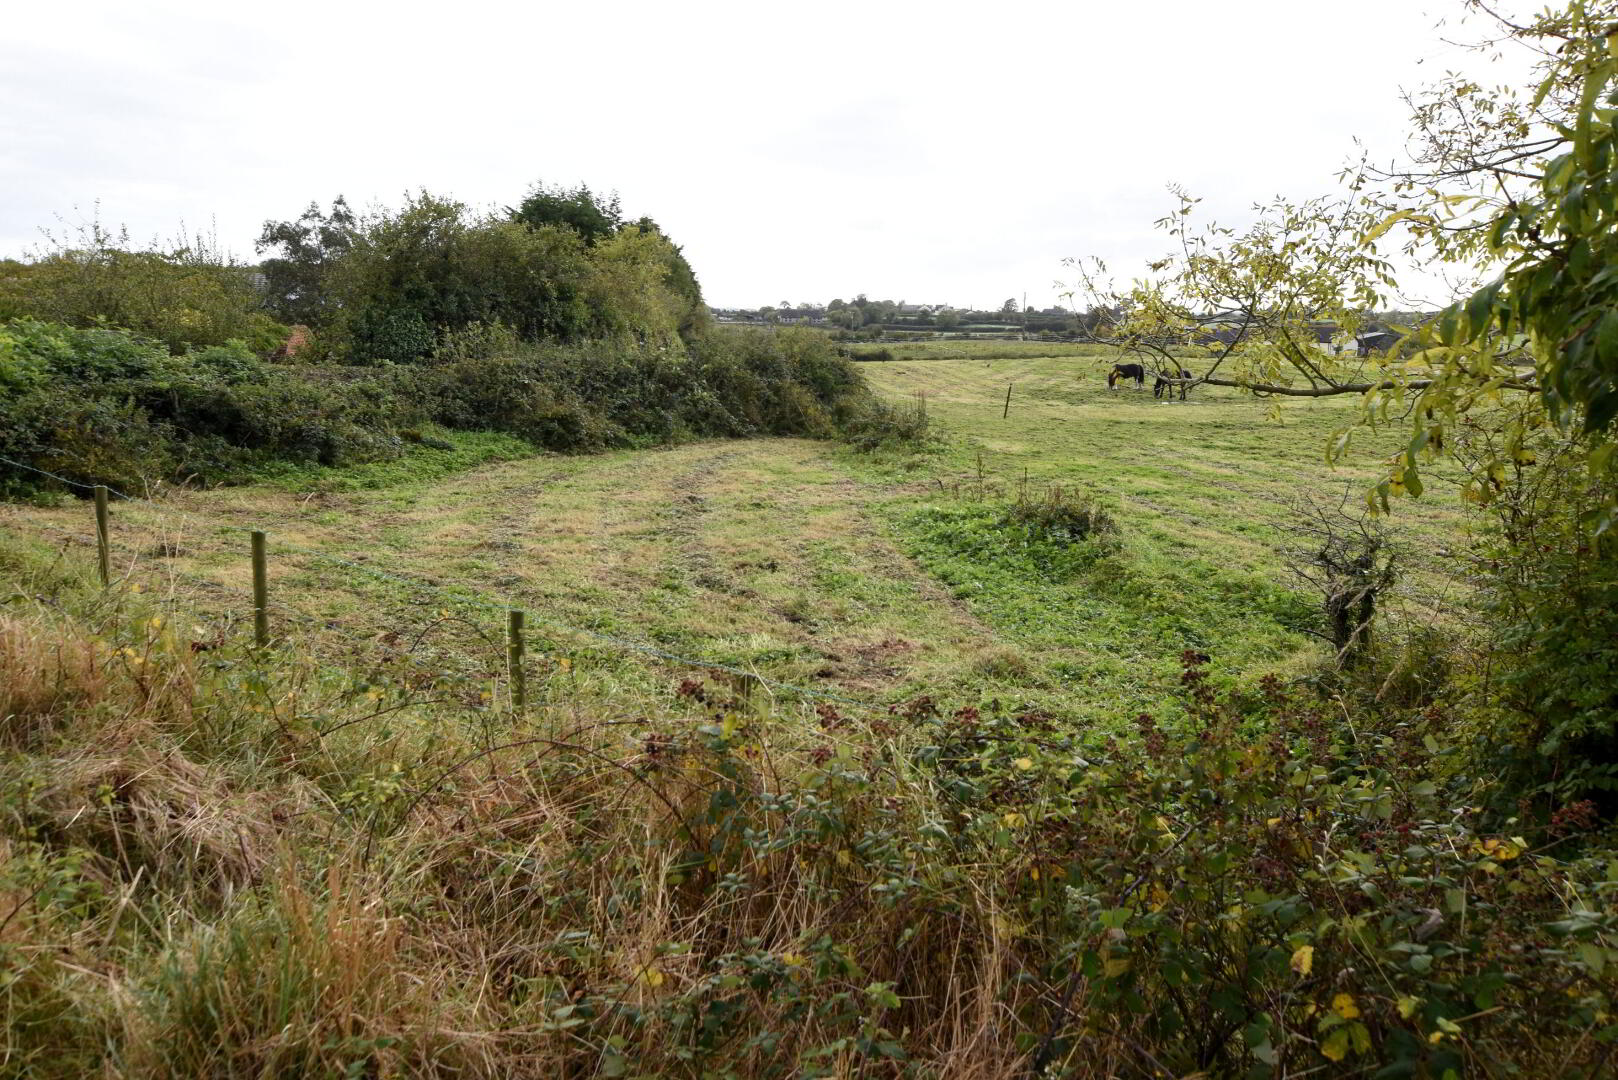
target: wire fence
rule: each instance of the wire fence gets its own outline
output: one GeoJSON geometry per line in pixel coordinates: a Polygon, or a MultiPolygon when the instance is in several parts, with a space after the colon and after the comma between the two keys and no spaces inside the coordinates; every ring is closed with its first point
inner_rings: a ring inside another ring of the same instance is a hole
{"type": "MultiPolygon", "coordinates": [[[[884,714],[889,706],[817,688],[780,681],[736,665],[684,655],[621,636],[573,624],[494,600],[478,592],[450,589],[420,579],[382,570],[346,557],[277,539],[273,548],[278,552],[290,552],[374,581],[403,587],[417,594],[434,596],[442,603],[495,614],[506,621],[513,643],[525,650],[533,627],[583,638],[619,651],[652,659],[678,667],[725,673],[771,691],[812,700],[824,700],[884,714]],[[508,618],[512,611],[522,611],[523,619],[513,621],[508,618]]],[[[269,535],[268,529],[217,522],[141,496],[130,495],[104,485],[87,484],[0,455],[0,462],[93,494],[99,490],[126,503],[148,507],[164,515],[182,518],[212,529],[252,535],[269,535]]],[[[319,617],[272,599],[266,605],[282,609],[300,622],[319,623],[319,617]]],[[[98,543],[105,558],[108,536],[98,529],[98,543]]],[[[216,587],[219,583],[171,572],[216,587]]]]}

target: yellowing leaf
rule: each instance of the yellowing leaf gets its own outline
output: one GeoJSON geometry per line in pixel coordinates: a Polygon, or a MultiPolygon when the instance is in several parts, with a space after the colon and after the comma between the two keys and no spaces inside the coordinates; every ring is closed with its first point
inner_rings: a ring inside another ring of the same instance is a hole
{"type": "Polygon", "coordinates": [[[1022,757],[1017,759],[1013,763],[1018,770],[1026,771],[1033,768],[1033,762],[1031,758],[1027,757],[1022,757]]]}
{"type": "Polygon", "coordinates": [[[1026,816],[1019,812],[1009,812],[1003,816],[1002,820],[1004,825],[1009,828],[1019,828],[1025,826],[1027,822],[1026,816]]]}
{"type": "Polygon", "coordinates": [[[1131,958],[1124,956],[1109,956],[1104,962],[1104,975],[1109,978],[1116,978],[1127,972],[1131,966],[1131,958]]]}
{"type": "Polygon", "coordinates": [[[1322,1043],[1320,1048],[1323,1055],[1333,1062],[1339,1062],[1345,1057],[1349,1048],[1350,1040],[1349,1032],[1344,1028],[1339,1027],[1331,1032],[1322,1043]]]}
{"type": "Polygon", "coordinates": [[[665,975],[658,968],[652,967],[645,970],[642,974],[641,979],[646,986],[654,989],[662,985],[665,981],[665,975]]]}
{"type": "Polygon", "coordinates": [[[794,952],[787,952],[782,954],[781,959],[783,963],[789,967],[801,967],[805,962],[805,957],[801,954],[794,952]]]}
{"type": "Polygon", "coordinates": [[[1353,997],[1346,993],[1340,993],[1333,998],[1332,1007],[1333,1011],[1346,1020],[1351,1020],[1359,1017],[1361,1013],[1353,997]]]}
{"type": "Polygon", "coordinates": [[[1298,948],[1292,955],[1290,962],[1291,970],[1301,975],[1309,975],[1312,970],[1312,966],[1314,947],[1307,944],[1298,948]]]}
{"type": "Polygon", "coordinates": [[[1396,1003],[1401,1018],[1408,1020],[1414,1015],[1420,1006],[1422,999],[1406,996],[1398,999],[1396,1003]]]}
{"type": "Polygon", "coordinates": [[[1410,217],[1417,212],[1413,209],[1406,209],[1398,212],[1386,218],[1366,233],[1362,240],[1366,243],[1372,243],[1388,231],[1400,221],[1410,217]]]}

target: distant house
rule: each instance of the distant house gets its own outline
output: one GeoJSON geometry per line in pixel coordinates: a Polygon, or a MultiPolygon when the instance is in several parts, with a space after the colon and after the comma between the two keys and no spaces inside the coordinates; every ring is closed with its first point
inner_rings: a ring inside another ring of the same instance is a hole
{"type": "Polygon", "coordinates": [[[1404,335],[1391,329],[1381,328],[1379,329],[1367,329],[1356,336],[1357,357],[1365,358],[1375,355],[1384,355],[1392,351],[1403,340],[1404,335]]]}
{"type": "Polygon", "coordinates": [[[1244,334],[1249,321],[1246,313],[1235,311],[1221,311],[1197,317],[1195,322],[1186,328],[1186,344],[1208,345],[1216,343],[1226,345],[1235,344],[1244,334]]]}
{"type": "MultiPolygon", "coordinates": [[[[1220,311],[1199,318],[1195,324],[1187,328],[1186,344],[1233,344],[1244,337],[1251,322],[1245,313],[1237,311],[1220,311]]],[[[1359,337],[1352,346],[1346,339],[1340,323],[1335,320],[1311,320],[1304,324],[1307,341],[1321,351],[1333,355],[1338,355],[1359,344],[1359,337]]]]}

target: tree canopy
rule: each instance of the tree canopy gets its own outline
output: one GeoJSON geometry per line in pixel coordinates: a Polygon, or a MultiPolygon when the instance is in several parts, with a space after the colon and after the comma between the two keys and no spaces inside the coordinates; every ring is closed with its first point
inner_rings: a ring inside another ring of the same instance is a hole
{"type": "MultiPolygon", "coordinates": [[[[1416,152],[1400,166],[1349,169],[1343,193],[1297,203],[1281,200],[1259,207],[1245,230],[1195,223],[1196,198],[1176,189],[1177,208],[1158,223],[1176,243],[1129,287],[1115,288],[1101,262],[1068,260],[1075,277],[1068,297],[1104,314],[1091,336],[1135,354],[1173,377],[1185,366],[1195,382],[1238,387],[1263,395],[1304,396],[1360,395],[1364,425],[1408,422],[1412,436],[1374,493],[1377,501],[1422,491],[1421,463],[1451,448],[1458,424],[1484,422],[1501,435],[1494,458],[1477,462],[1467,496],[1485,502],[1500,488],[1509,465],[1531,457],[1534,438],[1552,434],[1578,443],[1608,493],[1589,523],[1600,532],[1618,515],[1611,432],[1618,413],[1618,197],[1612,174],[1618,163],[1618,0],[1582,1],[1517,22],[1477,0],[1466,7],[1492,29],[1478,47],[1527,49],[1535,56],[1535,84],[1486,90],[1457,74],[1411,96],[1416,152]],[[1393,350],[1350,348],[1395,287],[1393,263],[1378,247],[1402,234],[1404,256],[1422,265],[1460,271],[1483,281],[1422,325],[1396,328],[1403,341],[1393,350]]],[[[1334,457],[1348,449],[1353,431],[1344,430],[1329,448],[1334,457]]]]}

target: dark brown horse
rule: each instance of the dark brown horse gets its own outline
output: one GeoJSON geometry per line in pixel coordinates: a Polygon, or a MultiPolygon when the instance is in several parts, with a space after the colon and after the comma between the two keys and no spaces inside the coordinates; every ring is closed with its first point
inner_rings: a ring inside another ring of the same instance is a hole
{"type": "MultiPolygon", "coordinates": [[[[1166,391],[1167,398],[1171,399],[1177,387],[1181,401],[1186,399],[1187,382],[1181,381],[1176,381],[1173,376],[1160,371],[1156,376],[1154,383],[1154,398],[1165,396],[1166,391]]],[[[1189,380],[1193,377],[1191,371],[1181,368],[1178,373],[1178,380],[1189,380]]]]}
{"type": "Polygon", "coordinates": [[[1133,379],[1138,389],[1143,389],[1144,385],[1145,371],[1141,364],[1115,364],[1107,378],[1109,389],[1116,390],[1120,379],[1133,379]]]}

